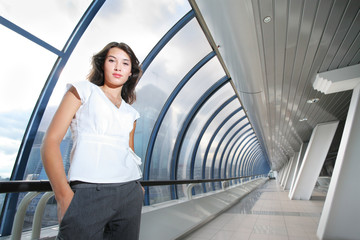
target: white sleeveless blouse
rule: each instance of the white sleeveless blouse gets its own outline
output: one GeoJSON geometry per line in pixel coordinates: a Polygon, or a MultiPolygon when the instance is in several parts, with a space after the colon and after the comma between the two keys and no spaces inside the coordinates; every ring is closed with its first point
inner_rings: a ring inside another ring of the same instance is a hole
{"type": "Polygon", "coordinates": [[[81,81],[73,84],[68,84],[66,88],[70,89],[71,85],[75,87],[81,99],[81,105],[71,123],[70,127],[72,135],[73,143],[70,160],[70,168],[68,174],[68,181],[81,181],[93,183],[118,183],[141,179],[142,176],[140,168],[141,160],[129,147],[129,135],[133,128],[134,121],[140,117],[139,113],[131,106],[122,100],[120,108],[117,108],[106,96],[100,87],[88,81],[81,81]]]}

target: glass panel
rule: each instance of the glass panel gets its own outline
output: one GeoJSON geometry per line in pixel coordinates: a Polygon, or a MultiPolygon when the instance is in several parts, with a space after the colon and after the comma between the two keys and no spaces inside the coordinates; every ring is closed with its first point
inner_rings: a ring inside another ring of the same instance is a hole
{"type": "Polygon", "coordinates": [[[67,1],[61,0],[52,1],[46,0],[34,0],[30,1],[18,0],[13,0],[9,1],[0,1],[0,12],[3,17],[24,29],[37,37],[53,46],[59,50],[63,50],[62,49],[79,20],[91,2],[90,0],[67,1]]]}
{"type": "MultiPolygon", "coordinates": [[[[3,41],[0,47],[0,65],[2,66],[0,72],[0,82],[1,86],[0,91],[0,123],[0,181],[8,181],[11,175],[21,142],[31,114],[51,68],[57,57],[43,48],[22,37],[14,32],[0,25],[0,35],[3,41]]],[[[0,194],[0,204],[1,208],[6,194],[0,194]]]]}
{"type": "Polygon", "coordinates": [[[224,72],[220,67],[217,59],[215,57],[199,70],[180,92],[171,106],[166,116],[160,129],[158,137],[156,140],[153,156],[153,160],[161,159],[160,165],[160,169],[151,166],[151,178],[159,179],[160,170],[163,178],[168,179],[170,178],[170,171],[173,146],[174,145],[178,134],[187,115],[200,96],[217,81],[224,76],[224,72]],[[196,94],[194,94],[194,89],[196,89],[196,94]]]}
{"type": "MultiPolygon", "coordinates": [[[[228,143],[231,139],[232,138],[234,138],[235,133],[244,125],[248,122],[247,119],[243,119],[241,122],[237,123],[237,125],[233,127],[232,126],[232,124],[227,127],[227,128],[232,127],[230,131],[229,132],[225,137],[221,145],[217,146],[216,145],[217,149],[217,154],[211,159],[210,160],[209,164],[214,164],[214,178],[220,178],[219,170],[219,166],[221,161],[225,161],[227,157],[227,154],[225,154],[226,150],[227,150],[231,147],[231,143],[229,146],[228,143]]],[[[221,189],[220,181],[216,183],[211,185],[216,189],[221,189]]],[[[240,118],[236,116],[235,114],[236,118],[234,122],[235,123],[240,118]]],[[[237,113],[242,115],[243,113],[242,111],[241,113],[237,113]]]]}
{"type": "MultiPolygon", "coordinates": [[[[232,161],[233,157],[235,162],[236,159],[235,156],[238,149],[238,147],[242,140],[252,132],[250,131],[244,134],[245,135],[241,137],[239,137],[251,127],[247,126],[247,127],[243,129],[238,133],[236,135],[231,141],[227,148],[228,149],[223,149],[226,150],[222,152],[223,156],[224,156],[222,161],[221,164],[221,174],[216,177],[221,178],[225,177],[224,176],[224,170],[226,159],[228,159],[228,161],[232,161]]],[[[220,158],[219,160],[217,163],[218,163],[216,166],[220,167],[220,158]]],[[[238,129],[241,127],[237,128],[238,129]]]]}
{"type": "MultiPolygon", "coordinates": [[[[241,111],[231,118],[230,121],[227,122],[218,134],[218,135],[214,142],[211,146],[210,150],[211,152],[215,152],[219,144],[222,137],[229,128],[230,127],[238,120],[244,116],[244,112],[242,111],[241,111]]],[[[241,107],[240,106],[238,102],[234,102],[227,110],[227,112],[230,113],[239,107],[241,107]]],[[[207,164],[206,169],[210,169],[211,166],[213,161],[214,155],[209,155],[209,159],[207,162],[207,164]]],[[[206,174],[207,177],[210,177],[210,171],[207,171],[206,174]]],[[[228,160],[227,166],[228,165],[229,165],[231,161],[228,160]]],[[[227,160],[225,159],[223,159],[223,162],[227,160]]],[[[218,158],[219,154],[219,152],[217,155],[218,158]]],[[[223,116],[226,117],[228,116],[223,116]]],[[[225,140],[224,143],[226,140],[225,138],[225,140]]]]}
{"type": "Polygon", "coordinates": [[[257,147],[256,145],[257,145],[256,143],[254,148],[253,147],[250,153],[248,154],[249,162],[247,166],[247,170],[250,175],[254,174],[253,173],[253,171],[252,167],[254,163],[255,159],[254,157],[255,157],[257,151],[257,147]]]}
{"type": "Polygon", "coordinates": [[[244,156],[245,164],[245,171],[246,175],[252,175],[251,166],[251,165],[254,160],[253,158],[252,160],[252,154],[256,149],[256,139],[255,139],[251,141],[251,144],[249,144],[249,148],[244,156]]]}
{"type": "Polygon", "coordinates": [[[245,169],[248,159],[246,158],[247,154],[251,148],[252,147],[251,143],[252,143],[257,139],[251,139],[254,137],[254,133],[253,135],[247,135],[248,137],[243,141],[235,155],[240,165],[240,173],[243,173],[247,170],[245,169]]]}
{"type": "MultiPolygon", "coordinates": [[[[233,172],[232,174],[236,176],[241,176],[243,175],[238,173],[241,173],[242,167],[243,162],[242,157],[244,153],[245,149],[242,151],[241,152],[241,148],[242,150],[246,143],[246,141],[243,141],[244,137],[243,137],[237,142],[237,146],[236,147],[238,148],[236,153],[233,154],[236,155],[234,158],[235,165],[234,166],[233,172]]],[[[253,131],[249,131],[245,136],[249,136],[252,132],[253,131]]],[[[247,128],[242,131],[243,132],[247,131],[246,130],[251,128],[249,125],[247,128]]]]}
{"type": "MultiPolygon", "coordinates": [[[[192,155],[194,150],[194,146],[197,140],[202,129],[209,118],[218,108],[225,101],[224,96],[230,96],[234,94],[234,91],[230,85],[231,84],[227,84],[218,91],[208,100],[197,114],[195,118],[191,124],[185,137],[181,150],[179,158],[178,167],[178,179],[190,179],[190,170],[192,155]]],[[[194,175],[198,179],[202,179],[201,172],[201,167],[197,167],[194,175]]],[[[207,130],[203,137],[209,141],[211,136],[211,131],[207,130]]],[[[186,188],[182,189],[178,188],[178,196],[182,196],[186,193],[186,188]]],[[[221,123],[216,117],[211,123],[217,126],[221,123]]],[[[202,167],[202,160],[198,162],[202,167]]],[[[217,114],[221,116],[221,113],[217,114]]]]}
{"type": "Polygon", "coordinates": [[[2,179],[10,177],[15,159],[31,114],[51,68],[55,61],[57,56],[6,28],[0,25],[0,34],[2,39],[6,39],[6,44],[0,44],[0,65],[3,66],[0,71],[0,82],[2,87],[0,89],[0,122],[0,175],[2,179]]]}
{"type": "MultiPolygon", "coordinates": [[[[223,141],[222,139],[224,135],[234,123],[244,116],[243,110],[237,113],[228,121],[226,123],[219,132],[210,147],[210,152],[213,154],[209,154],[206,164],[205,173],[205,178],[211,178],[212,172],[214,173],[214,178],[222,178],[219,175],[219,168],[218,166],[221,159],[222,159],[223,163],[226,159],[222,156],[222,150],[226,142],[228,141],[229,135],[227,135],[223,141]],[[216,156],[214,155],[216,151],[216,156]],[[213,161],[215,157],[215,162],[213,161]]],[[[223,115],[223,119],[224,119],[235,110],[240,107],[239,101],[235,101],[228,105],[228,107],[224,110],[226,111],[223,115]]],[[[214,183],[207,183],[206,186],[207,191],[213,189],[214,183]]],[[[235,130],[231,130],[230,133],[234,131],[235,130]]],[[[203,144],[208,145],[206,142],[203,144]]],[[[236,126],[235,129],[239,129],[236,126]]],[[[211,131],[215,131],[215,127],[214,129],[211,131]]],[[[205,151],[205,147],[204,149],[203,151],[205,151]]]]}
{"type": "Polygon", "coordinates": [[[196,20],[192,20],[168,43],[154,60],[141,79],[137,87],[137,100],[133,106],[141,113],[142,117],[138,120],[135,140],[143,143],[140,149],[136,149],[139,156],[145,156],[151,132],[161,110],[170,94],[191,68],[195,65],[207,54],[211,51],[211,50],[196,20]],[[192,48],[197,45],[196,49],[192,48]],[[187,44],[191,41],[191,45],[187,44]]]}
{"type": "MultiPolygon", "coordinates": [[[[193,152],[195,143],[202,129],[209,118],[224,102],[225,101],[224,96],[231,96],[234,92],[230,85],[226,83],[226,85],[214,94],[206,103],[197,114],[190,127],[185,137],[181,152],[179,159],[178,174],[178,179],[190,179],[190,169],[191,159],[193,152]]],[[[205,139],[204,142],[208,142],[212,136],[213,130],[209,131],[210,125],[203,137],[205,139]]],[[[222,121],[224,117],[223,116],[220,118],[218,117],[212,120],[212,125],[218,126],[222,121]]],[[[198,177],[195,179],[202,179],[201,172],[194,174],[198,177]]],[[[225,113],[220,112],[217,116],[221,115],[225,113]]],[[[231,111],[221,110],[226,111],[226,115],[231,111]]],[[[198,164],[202,166],[202,163],[198,164]]],[[[199,158],[200,160],[204,158],[199,158]]],[[[232,101],[235,102],[236,100],[232,101]]]]}
{"type": "MultiPolygon", "coordinates": [[[[139,111],[142,116],[138,121],[137,126],[135,140],[144,144],[136,150],[139,155],[144,157],[147,149],[147,145],[155,122],[164,104],[169,96],[176,86],[188,72],[195,65],[207,54],[212,51],[207,42],[196,20],[192,20],[167,44],[150,66],[142,78],[137,88],[137,102],[133,105],[139,111]]],[[[160,149],[155,146],[152,158],[150,178],[153,180],[158,179],[169,179],[169,174],[167,171],[169,168],[169,149],[160,149]],[[162,159],[161,154],[167,155],[162,159]]],[[[180,101],[176,100],[178,104],[173,104],[167,116],[172,116],[174,121],[181,121],[180,119],[176,119],[179,114],[183,116],[188,110],[181,112],[184,107],[180,101]]],[[[153,196],[157,196],[161,199],[170,199],[169,190],[169,186],[163,187],[153,187],[149,189],[155,193],[149,192],[153,196]],[[165,195],[165,198],[159,195],[165,195]]],[[[163,127],[171,122],[171,130],[167,134],[173,134],[173,129],[176,129],[173,122],[165,119],[163,123],[163,127]]],[[[163,134],[160,129],[159,138],[169,141],[163,134]]],[[[165,142],[168,147],[170,142],[165,142]]],[[[180,93],[177,100],[181,95],[180,93]]]]}

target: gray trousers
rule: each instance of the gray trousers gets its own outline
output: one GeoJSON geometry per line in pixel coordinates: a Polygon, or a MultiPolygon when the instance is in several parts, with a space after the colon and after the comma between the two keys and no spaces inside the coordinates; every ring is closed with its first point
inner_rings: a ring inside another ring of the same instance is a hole
{"type": "Polygon", "coordinates": [[[73,199],[60,224],[57,239],[62,240],[74,239],[79,240],[83,239],[90,240],[104,239],[131,240],[137,240],[139,236],[141,212],[143,200],[143,192],[140,184],[137,180],[132,182],[117,184],[90,184],[84,183],[73,185],[72,188],[75,193],[73,199]]]}

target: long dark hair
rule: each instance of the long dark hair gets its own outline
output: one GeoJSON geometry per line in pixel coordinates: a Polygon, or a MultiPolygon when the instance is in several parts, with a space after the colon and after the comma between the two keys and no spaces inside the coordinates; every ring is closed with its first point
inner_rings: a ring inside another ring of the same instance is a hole
{"type": "Polygon", "coordinates": [[[135,88],[141,75],[141,67],[139,66],[139,62],[136,56],[132,50],[127,44],[120,42],[121,43],[115,42],[111,42],[104,47],[99,53],[95,54],[92,58],[92,68],[88,76],[88,80],[96,85],[100,86],[104,85],[104,72],[103,68],[106,57],[108,53],[109,49],[116,47],[121,49],[129,55],[131,62],[132,69],[131,70],[131,75],[122,88],[121,96],[127,103],[132,104],[136,99],[135,88]]]}

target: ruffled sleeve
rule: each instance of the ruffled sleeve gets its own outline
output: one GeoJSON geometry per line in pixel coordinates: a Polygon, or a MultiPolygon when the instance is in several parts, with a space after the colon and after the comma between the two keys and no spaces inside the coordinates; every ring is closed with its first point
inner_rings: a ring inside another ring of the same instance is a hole
{"type": "Polygon", "coordinates": [[[92,89],[93,85],[91,82],[87,81],[81,81],[73,83],[69,83],[66,85],[66,89],[68,90],[73,86],[76,90],[80,97],[82,103],[86,102],[91,94],[92,89]]]}
{"type": "Polygon", "coordinates": [[[133,107],[134,113],[134,117],[136,121],[138,118],[140,118],[140,115],[138,111],[134,108],[133,107]]]}
{"type": "Polygon", "coordinates": [[[126,112],[129,113],[133,121],[138,120],[136,119],[140,118],[140,114],[139,113],[133,106],[129,104],[124,101],[123,102],[125,106],[126,112]]]}

